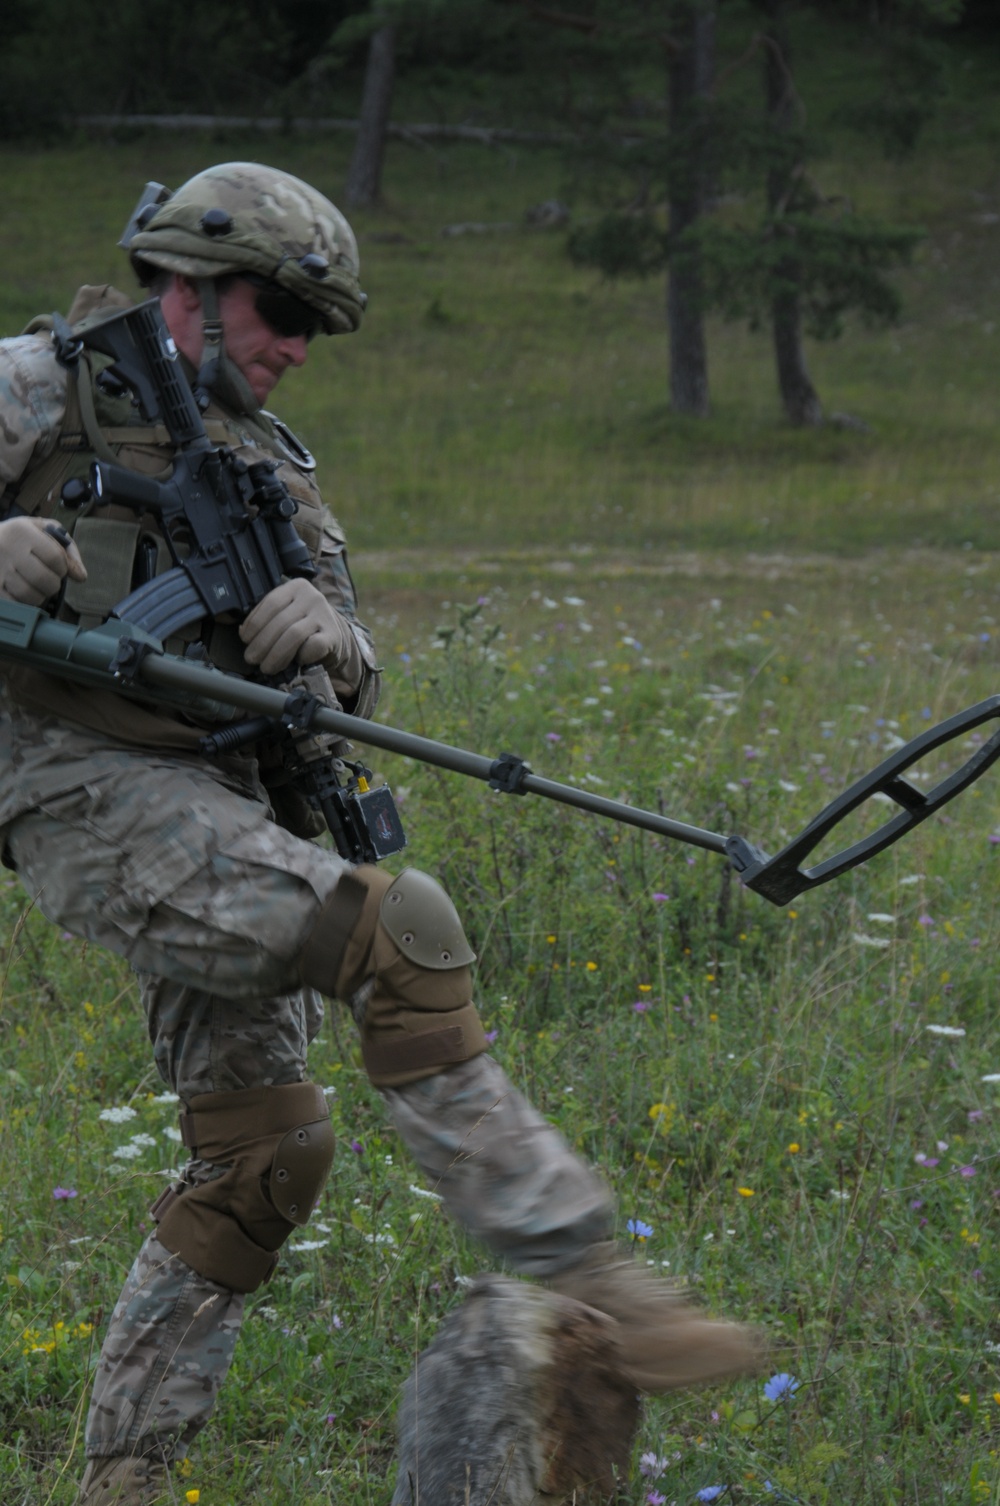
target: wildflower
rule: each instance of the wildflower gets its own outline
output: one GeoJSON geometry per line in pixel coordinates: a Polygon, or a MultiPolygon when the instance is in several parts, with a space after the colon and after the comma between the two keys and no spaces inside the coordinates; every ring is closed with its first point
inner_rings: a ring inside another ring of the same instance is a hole
{"type": "Polygon", "coordinates": [[[415,1184],[409,1184],[409,1191],[419,1197],[437,1202],[443,1202],[443,1197],[430,1189],[423,1188],[415,1184]]]}
{"type": "Polygon", "coordinates": [[[638,1219],[628,1219],[626,1226],[627,1231],[633,1238],[643,1242],[653,1234],[653,1227],[638,1219]]]}
{"type": "Polygon", "coordinates": [[[966,1031],[964,1027],[960,1027],[945,1025],[929,1024],[925,1026],[926,1032],[945,1037],[956,1038],[965,1037],[966,1031]]]}
{"type": "Polygon", "coordinates": [[[561,734],[551,731],[545,734],[545,739],[552,744],[559,743],[562,739],[561,734]]]}
{"type": "Polygon", "coordinates": [[[797,1142],[791,1142],[787,1148],[788,1154],[798,1154],[801,1148],[800,1144],[797,1142]]]}
{"type": "Polygon", "coordinates": [[[493,1044],[497,1040],[499,1031],[495,1029],[485,1033],[485,1038],[488,1044],[493,1044]]]}
{"type": "Polygon", "coordinates": [[[647,1012],[650,1007],[650,1001],[644,1000],[638,1000],[632,1004],[633,1011],[641,1014],[647,1012]]]}
{"type": "Polygon", "coordinates": [[[650,1450],[641,1455],[639,1463],[640,1474],[648,1478],[657,1478],[664,1473],[670,1461],[666,1456],[660,1457],[650,1450]]]}
{"type": "Polygon", "coordinates": [[[586,966],[586,970],[589,972],[593,972],[598,970],[598,964],[593,961],[587,961],[586,966]]]}
{"type": "Polygon", "coordinates": [[[847,1190],[830,1188],[829,1193],[831,1199],[844,1202],[850,1200],[850,1194],[847,1190]]]}
{"type": "Polygon", "coordinates": [[[729,1488],[722,1485],[705,1486],[696,1493],[696,1500],[703,1502],[711,1502],[716,1500],[729,1488]]]}
{"type": "Polygon", "coordinates": [[[967,1165],[960,1168],[960,1175],[964,1178],[972,1178],[978,1173],[975,1167],[971,1165],[967,1165]]]}
{"type": "Polygon", "coordinates": [[[958,1401],[963,1405],[969,1405],[971,1401],[971,1393],[958,1393],[958,1401]]]}
{"type": "Polygon", "coordinates": [[[909,1206],[911,1210],[916,1211],[924,1206],[923,1199],[915,1198],[910,1201],[909,1206]]]}
{"type": "Polygon", "coordinates": [[[775,1402],[789,1398],[799,1389],[800,1383],[793,1375],[784,1372],[774,1374],[764,1385],[763,1391],[766,1398],[770,1401],[775,1402]]]}
{"type": "Polygon", "coordinates": [[[981,1081],[987,1083],[996,1083],[1000,1082],[1000,1073],[992,1073],[981,1076],[981,1081]]]}
{"type": "Polygon", "coordinates": [[[53,1198],[56,1200],[67,1200],[76,1198],[78,1194],[76,1189],[57,1186],[53,1191],[53,1198]]]}
{"type": "Polygon", "coordinates": [[[350,1142],[350,1148],[354,1153],[359,1154],[363,1152],[363,1145],[359,1140],[355,1139],[350,1142]]]}
{"type": "Polygon", "coordinates": [[[654,1489],[648,1493],[646,1498],[647,1506],[666,1506],[666,1497],[661,1493],[654,1489]]]}
{"type": "Polygon", "coordinates": [[[935,1157],[929,1157],[922,1153],[917,1153],[914,1158],[917,1164],[926,1169],[933,1169],[939,1165],[939,1159],[935,1157]]]}
{"type": "Polygon", "coordinates": [[[980,1109],[967,1111],[967,1118],[968,1122],[973,1123],[982,1119],[984,1115],[984,1111],[980,1109]]]}
{"type": "Polygon", "coordinates": [[[742,1197],[749,1198],[754,1196],[755,1194],[754,1190],[747,1187],[737,1187],[737,1193],[742,1197]]]}
{"type": "Polygon", "coordinates": [[[918,924],[925,928],[933,926],[935,923],[933,919],[930,915],[925,913],[918,918],[918,924]]]}
{"type": "Polygon", "coordinates": [[[116,1158],[127,1160],[134,1159],[141,1155],[143,1146],[129,1142],[116,1148],[111,1154],[116,1158]]]}
{"type": "Polygon", "coordinates": [[[136,1110],[126,1106],[112,1107],[101,1110],[98,1116],[99,1120],[116,1124],[125,1123],[137,1117],[136,1110]]]}
{"type": "Polygon", "coordinates": [[[327,1425],[332,1425],[336,1420],[337,1415],[335,1412],[331,1412],[326,1415],[326,1421],[327,1425]]]}
{"type": "Polygon", "coordinates": [[[887,949],[891,944],[891,939],[886,937],[876,937],[870,936],[864,933],[857,932],[852,934],[852,939],[855,944],[878,949],[887,949]]]}
{"type": "Polygon", "coordinates": [[[867,920],[872,923],[889,924],[895,924],[896,918],[893,914],[881,912],[872,912],[867,915],[867,920]]]}
{"type": "Polygon", "coordinates": [[[200,1499],[200,1490],[197,1488],[191,1488],[185,1494],[185,1500],[189,1506],[198,1506],[200,1499]]]}
{"type": "Polygon", "coordinates": [[[549,934],[545,937],[547,944],[553,945],[557,942],[557,938],[555,934],[549,934]]]}
{"type": "Polygon", "coordinates": [[[329,1244],[329,1239],[323,1239],[319,1240],[307,1240],[288,1245],[289,1251],[302,1252],[308,1252],[317,1250],[323,1248],[329,1244]]]}
{"type": "Polygon", "coordinates": [[[657,891],[652,894],[652,898],[654,902],[659,903],[667,902],[671,896],[661,891],[657,891]]]}

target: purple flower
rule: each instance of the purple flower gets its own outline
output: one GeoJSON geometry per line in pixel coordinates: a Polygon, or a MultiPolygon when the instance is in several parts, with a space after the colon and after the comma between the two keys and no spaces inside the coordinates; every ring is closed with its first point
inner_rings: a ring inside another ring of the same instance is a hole
{"type": "Polygon", "coordinates": [[[331,1412],[326,1415],[326,1421],[327,1425],[332,1425],[336,1420],[337,1415],[335,1412],[331,1412]]]}
{"type": "Polygon", "coordinates": [[[960,1168],[960,1175],[965,1178],[973,1178],[977,1173],[977,1169],[971,1165],[967,1165],[960,1168]]]}
{"type": "Polygon", "coordinates": [[[984,1114],[984,1110],[979,1109],[968,1111],[967,1118],[969,1122],[976,1122],[983,1118],[984,1114]]]}
{"type": "Polygon", "coordinates": [[[1000,834],[991,833],[988,838],[989,843],[992,845],[996,845],[1000,844],[1000,834]]]}
{"type": "Polygon", "coordinates": [[[56,1200],[69,1200],[77,1197],[78,1194],[76,1189],[57,1186],[53,1191],[53,1198],[56,1200]]]}
{"type": "Polygon", "coordinates": [[[763,1388],[764,1395],[769,1401],[774,1402],[789,1398],[799,1389],[800,1383],[792,1374],[781,1372],[773,1375],[765,1384],[763,1388]]]}
{"type": "Polygon", "coordinates": [[[711,1502],[716,1500],[726,1491],[728,1487],[721,1485],[705,1486],[696,1493],[696,1500],[703,1502],[711,1502]]]}
{"type": "Polygon", "coordinates": [[[561,734],[552,731],[545,734],[545,739],[549,742],[553,744],[560,742],[562,739],[561,734]]]}
{"type": "MultiPolygon", "coordinates": [[[[657,903],[669,902],[670,896],[662,891],[657,891],[652,894],[653,901],[657,903]]],[[[1000,837],[996,839],[1000,842],[1000,837]]]]}
{"type": "Polygon", "coordinates": [[[493,1044],[497,1040],[499,1031],[495,1029],[485,1033],[485,1039],[489,1044],[493,1044]]]}
{"type": "Polygon", "coordinates": [[[632,1008],[634,1011],[640,1014],[647,1012],[650,1007],[651,1001],[643,1000],[639,1000],[633,1003],[632,1008]]]}
{"type": "Polygon", "coordinates": [[[653,1232],[653,1227],[638,1219],[628,1219],[626,1226],[627,1232],[635,1239],[644,1240],[651,1236],[653,1232]]]}
{"type": "Polygon", "coordinates": [[[934,1157],[920,1156],[917,1163],[925,1169],[933,1169],[939,1165],[939,1158],[934,1157]]]}
{"type": "Polygon", "coordinates": [[[362,1153],[363,1149],[362,1143],[356,1139],[355,1139],[350,1142],[350,1149],[354,1152],[358,1154],[362,1153]]]}
{"type": "Polygon", "coordinates": [[[669,1461],[667,1457],[659,1457],[652,1451],[647,1451],[641,1455],[639,1463],[640,1473],[645,1477],[654,1479],[662,1475],[668,1466],[669,1461]]]}
{"type": "Polygon", "coordinates": [[[912,1211],[916,1211],[923,1207],[923,1199],[916,1198],[911,1200],[909,1205],[912,1211]]]}
{"type": "Polygon", "coordinates": [[[647,1506],[665,1506],[666,1498],[662,1493],[654,1489],[648,1493],[646,1498],[647,1506]]]}
{"type": "Polygon", "coordinates": [[[918,918],[918,924],[924,927],[929,927],[934,925],[935,923],[930,915],[925,913],[918,918]]]}

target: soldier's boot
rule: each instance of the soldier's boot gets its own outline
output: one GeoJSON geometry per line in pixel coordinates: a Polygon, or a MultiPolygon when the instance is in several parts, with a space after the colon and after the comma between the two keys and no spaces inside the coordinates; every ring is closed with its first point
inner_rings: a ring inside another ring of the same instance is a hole
{"type": "Polygon", "coordinates": [[[617,1319],[625,1374],[642,1392],[660,1392],[758,1370],[762,1361],[762,1346],[753,1328],[710,1318],[684,1298],[673,1285],[608,1242],[593,1246],[580,1263],[558,1273],[550,1282],[553,1289],[617,1319]]]}
{"type": "Polygon", "coordinates": [[[118,1456],[89,1459],[80,1485],[77,1506],[150,1506],[162,1497],[167,1487],[167,1466],[157,1457],[118,1456]]]}

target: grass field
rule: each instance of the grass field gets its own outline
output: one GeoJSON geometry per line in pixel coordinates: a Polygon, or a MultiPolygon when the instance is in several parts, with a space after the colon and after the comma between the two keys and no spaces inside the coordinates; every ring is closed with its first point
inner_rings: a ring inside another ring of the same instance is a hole
{"type": "MultiPolygon", "coordinates": [[[[822,168],[853,194],[928,227],[901,328],[814,352],[813,370],[828,407],[861,416],[871,429],[794,434],[780,426],[764,338],[712,326],[714,417],[700,428],[667,415],[660,286],[608,287],[569,266],[558,238],[520,230],[442,239],[444,224],[509,219],[562,188],[561,164],[547,155],[391,149],[385,211],[357,217],[372,314],[357,340],[328,342],[282,392],[281,409],[318,452],[327,493],[352,537],[354,571],[388,671],[381,718],[489,753],[513,746],[543,772],[775,848],[856,775],[905,738],[997,690],[999,442],[994,398],[1000,184],[991,148],[990,59],[973,59],[983,131],[968,129],[964,97],[940,122],[920,158],[892,171],[843,150],[822,168]]],[[[504,1067],[616,1187],[621,1214],[653,1229],[636,1253],[689,1283],[713,1310],[762,1324],[772,1351],[761,1378],[649,1403],[623,1503],[688,1502],[715,1485],[733,1502],[1000,1503],[1000,1169],[996,1164],[1000,1035],[995,1006],[1000,802],[995,774],[867,867],[780,910],[738,888],[718,858],[531,800],[507,804],[481,787],[398,760],[376,759],[398,792],[411,843],[407,859],[446,880],[476,945],[481,1009],[504,1067]],[[772,1403],[762,1385],[783,1371],[799,1386],[772,1403]]],[[[0,1501],[16,1506],[72,1501],[91,1364],[150,1202],[179,1156],[127,970],[46,924],[10,875],[0,882],[4,964],[0,1035],[0,1501]]],[[[398,1384],[485,1257],[423,1196],[367,1082],[346,1019],[335,1014],[314,1050],[313,1076],[330,1091],[339,1152],[321,1210],[252,1309],[216,1418],[176,1477],[175,1499],[197,1490],[201,1506],[386,1502],[398,1384]]],[[[4,327],[70,298],[77,280],[121,280],[113,239],[147,176],[174,183],[211,158],[265,156],[336,192],[346,161],[342,141],[145,139],[0,154],[4,327]]]]}

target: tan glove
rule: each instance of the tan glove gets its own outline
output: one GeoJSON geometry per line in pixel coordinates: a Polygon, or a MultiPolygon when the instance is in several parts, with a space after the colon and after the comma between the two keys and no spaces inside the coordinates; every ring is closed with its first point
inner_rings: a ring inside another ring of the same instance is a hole
{"type": "Polygon", "coordinates": [[[56,595],[65,577],[78,581],[86,580],[87,573],[77,546],[66,531],[49,519],[23,516],[0,522],[0,597],[31,606],[38,606],[56,595]]]}
{"type": "Polygon", "coordinates": [[[282,583],[267,594],[246,617],[239,630],[246,661],[266,674],[275,674],[295,662],[306,665],[323,662],[331,673],[342,665],[346,668],[357,660],[358,671],[354,683],[360,678],[360,655],[349,625],[312,583],[302,578],[293,578],[282,583]]]}

